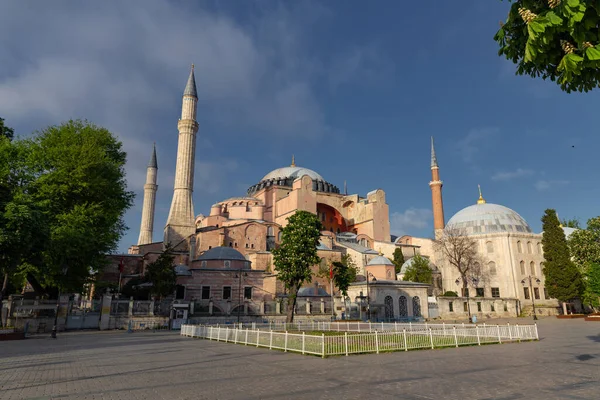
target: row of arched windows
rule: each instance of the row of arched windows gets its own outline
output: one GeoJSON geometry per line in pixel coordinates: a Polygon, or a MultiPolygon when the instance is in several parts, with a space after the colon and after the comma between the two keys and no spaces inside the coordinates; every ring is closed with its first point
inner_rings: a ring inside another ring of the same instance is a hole
{"type": "MultiPolygon", "coordinates": [[[[385,319],[388,320],[394,319],[394,304],[392,296],[386,296],[384,300],[384,304],[385,308],[384,313],[385,319]]],[[[408,300],[406,296],[399,296],[399,317],[408,317],[408,300]]],[[[413,317],[421,317],[421,308],[420,299],[417,295],[412,298],[413,317]]]]}
{"type": "MultiPolygon", "coordinates": [[[[520,271],[521,275],[527,275],[529,274],[534,275],[538,275],[538,271],[537,271],[535,262],[533,261],[532,260],[529,264],[529,268],[528,272],[526,269],[526,265],[525,261],[521,260],[520,263],[520,271]]],[[[543,270],[544,262],[540,263],[540,275],[543,270]]]]}
{"type": "MultiPolygon", "coordinates": [[[[494,247],[493,242],[489,241],[487,242],[486,243],[486,247],[487,253],[494,253],[494,247]]],[[[528,241],[526,244],[528,254],[534,254],[534,246],[532,242],[528,241]]],[[[521,254],[525,253],[524,252],[523,244],[521,241],[517,241],[517,252],[521,254]]],[[[537,254],[543,254],[542,247],[542,245],[539,241],[536,245],[537,249],[537,254]]]]}

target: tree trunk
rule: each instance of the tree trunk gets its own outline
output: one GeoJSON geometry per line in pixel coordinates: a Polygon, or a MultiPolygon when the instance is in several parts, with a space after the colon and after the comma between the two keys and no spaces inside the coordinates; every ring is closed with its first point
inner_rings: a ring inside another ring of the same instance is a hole
{"type": "Polygon", "coordinates": [[[6,272],[4,276],[4,278],[2,288],[0,291],[0,310],[2,306],[2,300],[4,299],[5,293],[7,289],[8,283],[8,272],[6,272]]]}
{"type": "Polygon", "coordinates": [[[292,323],[294,318],[294,312],[297,299],[297,294],[299,290],[300,286],[296,285],[290,289],[290,292],[288,296],[287,309],[287,315],[286,322],[288,323],[292,323]]]}

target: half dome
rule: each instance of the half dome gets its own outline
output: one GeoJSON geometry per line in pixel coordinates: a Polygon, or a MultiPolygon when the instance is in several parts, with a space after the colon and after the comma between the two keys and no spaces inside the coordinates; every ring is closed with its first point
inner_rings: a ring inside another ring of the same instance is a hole
{"type": "Polygon", "coordinates": [[[499,233],[532,233],[532,229],[528,224],[518,213],[511,209],[501,205],[486,203],[481,203],[466,207],[455,214],[448,222],[446,226],[446,230],[459,230],[464,232],[468,235],[499,233]]]}

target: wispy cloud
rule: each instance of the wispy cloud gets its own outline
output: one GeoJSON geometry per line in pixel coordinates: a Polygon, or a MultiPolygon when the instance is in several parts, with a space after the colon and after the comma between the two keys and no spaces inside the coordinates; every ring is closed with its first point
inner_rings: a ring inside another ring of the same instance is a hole
{"type": "Polygon", "coordinates": [[[548,190],[567,185],[570,183],[568,180],[538,180],[534,185],[535,188],[539,191],[543,191],[548,190]]]}
{"type": "Polygon", "coordinates": [[[530,169],[517,168],[516,170],[510,171],[498,172],[492,176],[492,180],[497,181],[508,181],[519,178],[529,177],[534,175],[536,172],[530,169]]]}
{"type": "Polygon", "coordinates": [[[391,233],[399,236],[412,233],[410,231],[425,229],[433,218],[433,215],[431,209],[419,208],[412,208],[412,207],[402,212],[393,212],[390,216],[391,233]]]}
{"type": "Polygon", "coordinates": [[[489,144],[489,140],[495,136],[499,131],[499,129],[495,127],[484,127],[486,128],[473,129],[469,131],[465,137],[458,141],[457,148],[465,162],[469,163],[473,161],[478,152],[489,144]]]}

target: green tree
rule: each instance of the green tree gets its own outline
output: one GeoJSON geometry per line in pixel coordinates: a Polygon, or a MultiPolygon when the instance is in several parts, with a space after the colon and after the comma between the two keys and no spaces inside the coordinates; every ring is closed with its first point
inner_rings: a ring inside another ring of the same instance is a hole
{"type": "Polygon", "coordinates": [[[133,193],[127,190],[124,171],[126,156],[121,143],[107,130],[84,121],[70,121],[57,126],[51,126],[36,134],[31,141],[31,151],[28,163],[35,178],[28,188],[37,206],[42,210],[49,236],[40,258],[34,263],[29,275],[30,280],[37,280],[44,288],[78,293],[94,273],[106,266],[106,254],[114,251],[126,228],[123,219],[124,212],[132,205],[133,193]]]}
{"type": "Polygon", "coordinates": [[[396,274],[400,273],[402,265],[404,264],[405,260],[401,247],[397,247],[394,251],[393,255],[393,259],[392,261],[395,267],[395,272],[396,274]]]}
{"type": "Polygon", "coordinates": [[[14,129],[4,125],[4,119],[0,117],[0,137],[4,136],[6,138],[9,140],[12,140],[14,136],[14,129]]]}
{"type": "Polygon", "coordinates": [[[282,239],[279,247],[272,251],[277,278],[284,284],[288,292],[287,317],[287,322],[293,322],[297,294],[303,283],[312,281],[311,266],[319,264],[320,260],[317,254],[317,247],[319,242],[322,225],[316,215],[306,211],[298,211],[288,218],[288,224],[282,229],[282,239]]]}
{"type": "Polygon", "coordinates": [[[47,240],[47,228],[44,222],[45,217],[39,205],[34,200],[29,190],[30,185],[34,178],[28,165],[31,143],[27,141],[10,141],[5,137],[0,136],[0,279],[0,300],[6,295],[10,282],[14,288],[21,288],[24,280],[23,271],[19,271],[19,266],[28,265],[40,256],[40,252],[47,240]]]}
{"type": "Polygon", "coordinates": [[[357,274],[357,269],[355,264],[352,258],[349,254],[346,254],[341,257],[341,261],[333,262],[333,280],[336,287],[340,290],[344,297],[348,297],[347,291],[351,283],[355,282],[357,274]]]}
{"type": "Polygon", "coordinates": [[[512,4],[507,18],[493,38],[500,45],[499,53],[517,65],[516,74],[542,78],[557,82],[565,92],[578,91],[588,91],[598,87],[600,80],[600,42],[599,38],[600,2],[593,0],[509,0],[512,4]]]}
{"type": "Polygon", "coordinates": [[[157,259],[148,265],[145,275],[145,281],[152,283],[152,287],[150,289],[150,293],[161,298],[171,295],[174,292],[176,283],[176,276],[173,263],[175,257],[170,246],[168,244],[166,247],[157,259]]]}
{"type": "Polygon", "coordinates": [[[545,278],[545,285],[548,291],[549,296],[563,302],[569,301],[580,296],[582,291],[582,281],[580,273],[570,257],[569,249],[567,243],[564,232],[561,228],[555,210],[551,209],[547,209],[542,219],[543,227],[543,233],[542,242],[545,260],[543,271],[545,278]]]}
{"type": "Polygon", "coordinates": [[[583,296],[584,304],[588,305],[592,307],[597,310],[600,308],[600,263],[590,263],[586,269],[585,277],[586,279],[584,292],[583,296]]]}
{"type": "Polygon", "coordinates": [[[578,229],[569,236],[568,243],[571,257],[583,277],[583,284],[585,288],[583,294],[583,303],[598,309],[598,297],[600,293],[598,289],[600,286],[600,276],[598,270],[600,263],[600,217],[596,217],[588,220],[586,229],[578,229]]]}
{"type": "Polygon", "coordinates": [[[406,281],[424,283],[430,284],[433,282],[432,277],[432,271],[430,267],[430,263],[428,259],[420,256],[421,255],[417,255],[412,258],[412,262],[407,268],[404,275],[403,280],[406,281]]]}
{"type": "Polygon", "coordinates": [[[575,218],[571,219],[563,219],[561,220],[561,224],[565,227],[577,229],[581,229],[581,227],[579,219],[575,218]]]}

